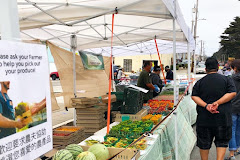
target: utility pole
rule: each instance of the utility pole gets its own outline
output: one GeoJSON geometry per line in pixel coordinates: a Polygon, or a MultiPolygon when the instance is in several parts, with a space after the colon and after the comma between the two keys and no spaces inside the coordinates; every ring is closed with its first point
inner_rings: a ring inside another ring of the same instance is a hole
{"type": "Polygon", "coordinates": [[[205,42],[203,40],[203,61],[205,61],[205,56],[206,58],[205,51],[205,42]]]}
{"type": "Polygon", "coordinates": [[[203,41],[201,39],[201,56],[200,54],[201,58],[201,62],[203,59],[203,41]]]}
{"type": "MultiPolygon", "coordinates": [[[[197,30],[198,16],[198,0],[197,1],[195,9],[195,22],[194,29],[194,33],[195,47],[196,45],[197,34],[197,30]]],[[[196,65],[195,54],[195,50],[193,51],[192,62],[192,67],[191,72],[194,72],[194,68],[195,70],[194,65],[196,65]]]]}

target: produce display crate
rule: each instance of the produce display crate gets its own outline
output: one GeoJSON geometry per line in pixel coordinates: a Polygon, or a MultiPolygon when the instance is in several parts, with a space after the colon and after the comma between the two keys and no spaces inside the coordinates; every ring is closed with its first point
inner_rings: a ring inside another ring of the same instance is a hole
{"type": "Polygon", "coordinates": [[[100,106],[94,106],[94,107],[83,109],[78,108],[80,109],[76,109],[76,114],[79,115],[86,115],[99,114],[103,113],[108,110],[104,107],[100,106]]]}
{"type": "Polygon", "coordinates": [[[58,148],[63,148],[68,145],[70,144],[77,143],[81,142],[85,137],[84,127],[66,126],[62,126],[53,130],[53,145],[58,146],[58,148]],[[60,129],[76,129],[76,131],[64,131],[60,129]],[[59,135],[56,135],[57,134],[59,135]]]}
{"type": "Polygon", "coordinates": [[[88,119],[82,120],[84,119],[78,119],[77,117],[77,122],[80,124],[95,124],[102,123],[104,120],[103,116],[102,118],[98,119],[88,119]]]}
{"type": "Polygon", "coordinates": [[[142,118],[143,117],[147,115],[148,114],[148,110],[147,109],[143,109],[141,110],[136,114],[116,114],[116,118],[115,121],[118,122],[122,122],[124,119],[129,120],[136,121],[140,121],[142,118]]]}
{"type": "Polygon", "coordinates": [[[77,117],[77,126],[81,126],[85,127],[85,138],[86,138],[92,135],[99,130],[106,126],[105,113],[107,111],[106,104],[105,105],[101,104],[101,106],[95,106],[91,108],[81,109],[80,108],[76,109],[77,117]]]}
{"type": "MultiPolygon", "coordinates": [[[[114,158],[113,160],[135,160],[133,159],[138,160],[140,157],[140,151],[135,149],[126,149],[126,150],[114,158]]],[[[125,149],[121,148],[112,148],[108,147],[109,152],[110,156],[111,157],[115,155],[125,149]]],[[[86,151],[89,149],[89,146],[81,146],[85,152],[86,151]]]]}
{"type": "Polygon", "coordinates": [[[88,108],[99,104],[100,102],[99,98],[98,97],[90,98],[82,97],[78,97],[76,98],[72,98],[70,102],[71,104],[70,106],[73,108],[88,108]]]}
{"type": "Polygon", "coordinates": [[[67,133],[65,134],[69,133],[75,136],[76,136],[84,132],[84,127],[80,126],[63,126],[59,127],[55,129],[54,128],[54,132],[61,133],[67,133]],[[59,129],[77,129],[77,131],[73,131],[75,132],[71,131],[62,131],[59,129]]]}
{"type": "Polygon", "coordinates": [[[81,123],[77,122],[77,124],[85,127],[86,128],[92,128],[97,127],[95,128],[100,128],[104,125],[101,123],[92,123],[94,124],[88,123],[81,123]]]}
{"type": "Polygon", "coordinates": [[[90,120],[97,120],[105,117],[105,115],[104,114],[100,114],[92,116],[91,116],[84,114],[77,114],[77,119],[80,120],[87,120],[85,119],[90,120]]]}

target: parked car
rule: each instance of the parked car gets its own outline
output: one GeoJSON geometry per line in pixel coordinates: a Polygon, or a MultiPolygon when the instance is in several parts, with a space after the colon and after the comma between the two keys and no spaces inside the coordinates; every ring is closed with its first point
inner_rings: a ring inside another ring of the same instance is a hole
{"type": "Polygon", "coordinates": [[[196,66],[196,73],[206,73],[205,66],[204,64],[200,63],[197,65],[196,66]]]}
{"type": "Polygon", "coordinates": [[[58,78],[59,80],[59,76],[58,72],[52,72],[50,75],[50,78],[51,76],[52,80],[56,80],[58,78]]]}

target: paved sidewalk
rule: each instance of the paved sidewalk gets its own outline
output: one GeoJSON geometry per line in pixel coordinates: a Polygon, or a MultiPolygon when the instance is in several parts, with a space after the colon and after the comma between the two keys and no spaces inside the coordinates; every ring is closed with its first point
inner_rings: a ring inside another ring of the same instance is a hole
{"type": "MultiPolygon", "coordinates": [[[[201,160],[199,149],[199,148],[195,146],[191,154],[190,160],[201,160]]],[[[214,144],[214,142],[211,149],[210,148],[209,159],[207,160],[216,160],[217,157],[216,152],[216,148],[214,144]]],[[[196,135],[196,126],[193,126],[193,128],[196,135]]],[[[229,154],[228,148],[225,156],[228,156],[229,154]]],[[[236,157],[236,160],[240,160],[240,155],[236,157]]]]}

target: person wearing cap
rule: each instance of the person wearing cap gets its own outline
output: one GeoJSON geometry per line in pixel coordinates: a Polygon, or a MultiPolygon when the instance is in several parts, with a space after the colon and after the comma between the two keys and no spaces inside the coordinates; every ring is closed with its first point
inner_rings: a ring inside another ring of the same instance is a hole
{"type": "Polygon", "coordinates": [[[171,80],[173,80],[173,73],[171,69],[170,70],[169,66],[166,66],[165,69],[166,73],[167,71],[166,79],[171,80]]]}
{"type": "Polygon", "coordinates": [[[158,96],[161,91],[163,87],[164,86],[162,81],[160,77],[161,67],[159,66],[154,66],[153,73],[152,71],[151,76],[152,84],[155,85],[160,89],[159,92],[155,91],[153,93],[153,97],[154,97],[158,96]]]}

